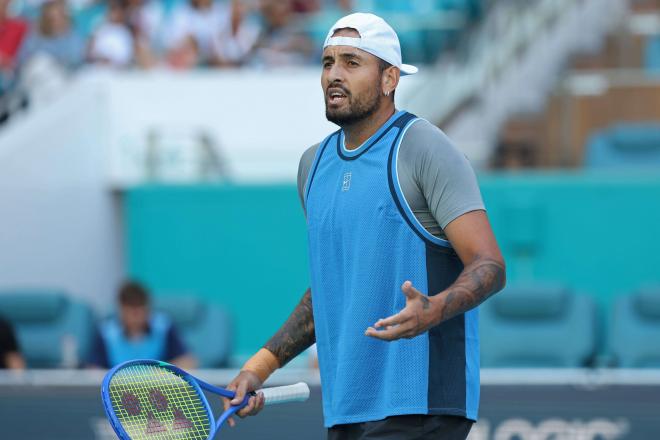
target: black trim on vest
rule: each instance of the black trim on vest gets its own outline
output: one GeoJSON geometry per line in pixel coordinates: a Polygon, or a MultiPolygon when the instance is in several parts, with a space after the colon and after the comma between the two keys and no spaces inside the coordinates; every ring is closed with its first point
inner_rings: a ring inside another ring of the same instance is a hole
{"type": "Polygon", "coordinates": [[[423,235],[415,226],[408,217],[396,192],[394,185],[392,174],[392,166],[394,150],[406,124],[417,117],[413,114],[407,113],[393,123],[392,126],[396,126],[400,130],[390,147],[390,152],[388,157],[387,168],[388,184],[391,195],[400,214],[408,225],[423,242],[432,247],[452,255],[456,255],[454,249],[449,247],[433,242],[423,235]]]}
{"type": "MultiPolygon", "coordinates": [[[[467,416],[466,362],[465,315],[460,314],[428,330],[429,351],[428,380],[428,406],[430,414],[450,414],[467,416]]],[[[463,269],[463,265],[458,256],[441,252],[437,249],[426,245],[426,265],[428,289],[428,295],[432,296],[443,291],[456,281],[463,269]]]]}
{"type": "Polygon", "coordinates": [[[306,210],[308,196],[311,190],[312,183],[319,164],[321,161],[325,149],[330,142],[331,139],[341,131],[337,130],[328,137],[317,153],[318,156],[315,159],[314,167],[308,179],[306,191],[303,201],[304,201],[305,209],[306,210]]]}
{"type": "Polygon", "coordinates": [[[404,126],[408,121],[410,117],[414,118],[415,116],[405,111],[403,115],[402,115],[393,122],[382,133],[360,152],[354,156],[346,156],[343,152],[340,144],[340,140],[341,136],[337,136],[337,155],[344,160],[351,161],[356,159],[368,151],[371,147],[377,143],[395,126],[400,128],[404,126]],[[404,120],[405,118],[405,123],[402,125],[400,125],[400,121],[404,120]]]}

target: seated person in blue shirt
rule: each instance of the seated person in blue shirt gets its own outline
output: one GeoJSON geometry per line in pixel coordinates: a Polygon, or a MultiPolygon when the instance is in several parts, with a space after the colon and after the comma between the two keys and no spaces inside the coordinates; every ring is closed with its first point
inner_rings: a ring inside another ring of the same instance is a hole
{"type": "Polygon", "coordinates": [[[133,359],[154,359],[163,360],[185,369],[191,369],[196,367],[196,360],[187,350],[170,319],[161,313],[151,313],[149,295],[146,289],[138,283],[130,281],[122,285],[118,293],[119,317],[114,316],[102,322],[99,327],[92,348],[89,363],[90,367],[110,368],[122,362],[133,359]]]}
{"type": "Polygon", "coordinates": [[[26,369],[26,362],[21,354],[15,333],[10,323],[1,317],[0,318],[0,369],[26,369]]]}

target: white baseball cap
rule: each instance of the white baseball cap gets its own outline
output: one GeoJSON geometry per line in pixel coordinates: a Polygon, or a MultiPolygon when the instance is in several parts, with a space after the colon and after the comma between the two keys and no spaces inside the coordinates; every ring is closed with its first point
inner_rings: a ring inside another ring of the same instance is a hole
{"type": "Polygon", "coordinates": [[[402,75],[411,75],[417,73],[418,68],[412,65],[402,63],[400,43],[397,34],[389,24],[382,18],[370,13],[353,13],[338,20],[330,29],[324,43],[323,47],[344,45],[361,49],[399,68],[402,75]],[[342,36],[332,37],[337,29],[350,28],[355,29],[361,37],[346,37],[342,36]]]}

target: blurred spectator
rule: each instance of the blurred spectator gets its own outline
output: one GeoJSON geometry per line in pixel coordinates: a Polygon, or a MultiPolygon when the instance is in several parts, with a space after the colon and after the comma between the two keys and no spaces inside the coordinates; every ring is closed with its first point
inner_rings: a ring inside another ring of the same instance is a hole
{"type": "Polygon", "coordinates": [[[0,369],[25,369],[25,362],[20,352],[16,338],[13,329],[8,321],[0,318],[0,369]]]}
{"type": "Polygon", "coordinates": [[[337,0],[325,5],[324,9],[336,10],[340,11],[345,14],[350,14],[353,10],[353,0],[337,0]]]}
{"type": "Polygon", "coordinates": [[[227,29],[231,26],[230,9],[229,5],[217,3],[212,0],[189,0],[188,4],[183,4],[174,10],[165,36],[165,45],[170,53],[182,50],[182,46],[190,46],[190,37],[194,38],[199,51],[200,58],[204,64],[210,63],[214,57],[213,52],[214,41],[219,33],[227,32],[227,29]]]}
{"type": "Polygon", "coordinates": [[[537,146],[527,141],[512,141],[500,140],[497,146],[492,159],[492,168],[497,169],[515,170],[526,169],[535,167],[537,161],[536,156],[537,146]]]}
{"type": "Polygon", "coordinates": [[[135,43],[135,57],[138,65],[146,68],[154,66],[163,50],[163,43],[162,39],[164,23],[164,10],[160,1],[156,0],[127,0],[126,7],[126,17],[128,26],[132,32],[135,43]]]}
{"type": "Polygon", "coordinates": [[[296,13],[301,13],[305,14],[317,12],[321,9],[321,0],[292,0],[292,10],[296,13]]]}
{"type": "Polygon", "coordinates": [[[261,0],[260,8],[264,21],[264,28],[256,49],[253,63],[259,66],[285,66],[310,64],[314,50],[312,41],[304,32],[301,25],[295,21],[296,17],[293,12],[293,5],[291,0],[261,0]]]}
{"type": "Polygon", "coordinates": [[[134,43],[133,36],[127,24],[127,12],[124,3],[120,0],[109,0],[106,19],[97,30],[93,33],[89,49],[89,58],[91,62],[118,67],[125,67],[132,63],[134,59],[134,43]]]}
{"type": "Polygon", "coordinates": [[[28,23],[23,19],[11,17],[9,11],[10,0],[0,0],[0,95],[9,88],[10,83],[12,82],[16,65],[16,59],[21,46],[28,30],[28,23]]]}
{"type": "Polygon", "coordinates": [[[142,358],[165,360],[187,370],[196,367],[196,360],[187,350],[169,318],[159,313],[151,313],[149,295],[145,288],[136,282],[127,282],[120,289],[118,297],[119,309],[119,317],[111,317],[101,324],[95,337],[89,362],[90,366],[94,367],[109,368],[127,360],[142,358]]]}
{"type": "Polygon", "coordinates": [[[19,63],[23,64],[36,54],[48,54],[62,66],[70,70],[76,68],[84,61],[84,41],[75,32],[72,28],[69,14],[65,0],[51,0],[42,4],[37,29],[29,35],[21,50],[19,63]]]}
{"type": "Polygon", "coordinates": [[[167,62],[170,67],[179,70],[188,70],[199,66],[201,62],[199,47],[196,40],[193,36],[188,35],[174,48],[167,54],[167,62]]]}
{"type": "Polygon", "coordinates": [[[252,12],[242,0],[232,0],[229,26],[225,27],[216,34],[213,47],[214,55],[214,64],[220,66],[237,66],[242,64],[251,52],[259,37],[260,33],[260,26],[252,12]]]}

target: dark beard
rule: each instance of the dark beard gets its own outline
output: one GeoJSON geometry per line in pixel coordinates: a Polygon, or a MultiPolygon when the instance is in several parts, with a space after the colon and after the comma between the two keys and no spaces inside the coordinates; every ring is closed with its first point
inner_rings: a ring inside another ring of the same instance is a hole
{"type": "Polygon", "coordinates": [[[377,89],[374,94],[353,102],[349,102],[349,106],[348,111],[343,111],[329,110],[326,96],[326,116],[327,120],[341,127],[350,126],[367,118],[374,114],[380,108],[380,97],[377,89]]]}

